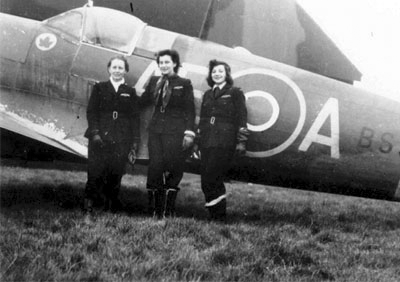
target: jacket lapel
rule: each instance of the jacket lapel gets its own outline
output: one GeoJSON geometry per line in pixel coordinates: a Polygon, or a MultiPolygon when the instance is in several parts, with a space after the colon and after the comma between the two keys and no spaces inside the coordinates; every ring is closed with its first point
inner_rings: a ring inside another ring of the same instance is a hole
{"type": "Polygon", "coordinates": [[[226,84],[219,92],[217,96],[215,96],[215,99],[217,99],[226,94],[226,92],[233,86],[226,84]]]}
{"type": "Polygon", "coordinates": [[[154,91],[154,98],[157,104],[157,102],[158,98],[160,94],[161,86],[162,88],[163,82],[162,77],[159,77],[156,82],[156,85],[154,91]]]}
{"type": "Polygon", "coordinates": [[[114,87],[111,82],[112,81],[108,80],[107,85],[107,89],[108,91],[106,92],[110,91],[110,92],[115,94],[117,93],[114,88],[114,87]]]}

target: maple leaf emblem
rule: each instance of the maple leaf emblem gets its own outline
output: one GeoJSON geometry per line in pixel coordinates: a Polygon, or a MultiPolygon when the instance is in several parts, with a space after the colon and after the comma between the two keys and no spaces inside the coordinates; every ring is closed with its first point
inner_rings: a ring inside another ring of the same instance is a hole
{"type": "Polygon", "coordinates": [[[39,46],[47,49],[51,47],[50,46],[54,43],[53,42],[50,38],[51,37],[47,36],[44,38],[40,38],[39,42],[39,46]]]}

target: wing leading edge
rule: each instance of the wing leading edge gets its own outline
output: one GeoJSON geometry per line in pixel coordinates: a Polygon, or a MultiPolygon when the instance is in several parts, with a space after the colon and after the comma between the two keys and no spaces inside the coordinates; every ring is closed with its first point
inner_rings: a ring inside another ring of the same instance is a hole
{"type": "Polygon", "coordinates": [[[65,133],[53,129],[49,126],[43,125],[39,125],[27,119],[21,117],[14,113],[8,112],[6,106],[1,105],[0,110],[0,127],[36,140],[65,151],[81,157],[87,158],[87,147],[71,139],[67,138],[65,133]]]}

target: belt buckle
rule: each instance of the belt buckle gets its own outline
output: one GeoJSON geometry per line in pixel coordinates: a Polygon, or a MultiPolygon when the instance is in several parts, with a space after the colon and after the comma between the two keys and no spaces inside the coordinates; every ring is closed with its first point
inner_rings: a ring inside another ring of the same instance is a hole
{"type": "Polygon", "coordinates": [[[112,116],[114,121],[115,120],[118,118],[118,112],[117,111],[113,111],[112,116]]]}
{"type": "Polygon", "coordinates": [[[213,115],[210,119],[210,124],[214,125],[215,121],[215,117],[213,115]]]}

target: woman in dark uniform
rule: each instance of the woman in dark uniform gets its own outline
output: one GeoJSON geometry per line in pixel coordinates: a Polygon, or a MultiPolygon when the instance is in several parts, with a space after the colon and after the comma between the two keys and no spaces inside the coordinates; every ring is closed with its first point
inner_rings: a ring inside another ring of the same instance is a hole
{"type": "Polygon", "coordinates": [[[245,97],[241,89],[233,86],[233,81],[230,67],[227,63],[215,60],[209,61],[209,70],[207,81],[211,88],[204,93],[201,109],[199,129],[200,135],[201,165],[201,186],[205,197],[206,207],[209,211],[210,219],[224,221],[226,220],[226,190],[223,182],[225,172],[229,169],[232,158],[235,152],[241,156],[245,154],[246,150],[246,142],[248,134],[247,125],[247,113],[245,101],[245,97]]]}
{"type": "Polygon", "coordinates": [[[193,89],[190,79],[181,78],[177,75],[180,65],[180,61],[179,54],[174,50],[163,50],[158,53],[156,59],[162,76],[152,76],[141,98],[143,106],[150,105],[154,105],[154,111],[149,126],[149,138],[148,145],[150,162],[148,168],[147,183],[149,212],[160,218],[174,215],[175,211],[175,202],[179,188],[178,186],[183,176],[184,161],[190,150],[195,135],[193,130],[195,115],[193,89]]]}
{"type": "Polygon", "coordinates": [[[139,99],[134,88],[127,85],[124,78],[129,69],[128,61],[122,56],[112,57],[108,63],[107,68],[110,75],[110,80],[95,84],[88,103],[87,112],[88,128],[84,136],[89,139],[88,152],[88,179],[86,184],[84,204],[84,211],[91,212],[93,208],[93,203],[101,194],[105,199],[105,210],[109,210],[116,211],[120,206],[120,202],[118,196],[122,177],[125,172],[125,166],[128,159],[129,151],[136,152],[140,138],[140,132],[139,99]]]}

